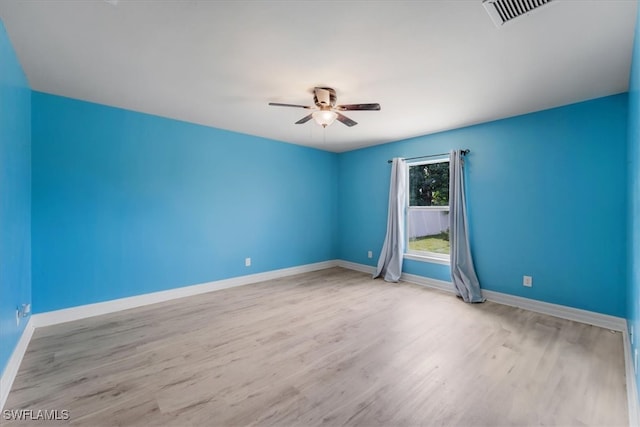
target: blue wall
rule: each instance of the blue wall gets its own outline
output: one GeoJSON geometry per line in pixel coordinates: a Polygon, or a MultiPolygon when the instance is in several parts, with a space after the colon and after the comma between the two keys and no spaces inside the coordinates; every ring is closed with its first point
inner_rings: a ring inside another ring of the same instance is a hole
{"type": "MultiPolygon", "coordinates": [[[[633,326],[635,336],[632,345],[632,358],[634,350],[639,347],[638,339],[640,332],[640,8],[639,6],[636,24],[635,37],[630,78],[629,99],[628,155],[628,246],[627,250],[628,256],[628,275],[627,279],[628,287],[627,303],[628,307],[628,324],[633,326]]],[[[640,376],[636,372],[637,384],[640,388],[640,376]]]]}
{"type": "Polygon", "coordinates": [[[337,173],[336,154],[163,118],[35,92],[32,98],[33,141],[33,312],[42,312],[238,276],[334,259],[336,255],[337,173]],[[252,267],[244,267],[245,257],[252,257],[252,267]]]}
{"type": "MultiPolygon", "coordinates": [[[[626,169],[627,95],[623,94],[521,116],[345,153],[339,157],[339,258],[375,266],[384,238],[390,165],[386,161],[395,156],[406,157],[446,152],[453,148],[468,148],[472,151],[467,157],[467,182],[471,243],[482,288],[524,297],[617,316],[625,316],[626,169]],[[522,275],[533,275],[533,288],[522,287],[522,275]],[[374,250],[374,259],[366,259],[367,250],[374,250]]],[[[406,260],[405,272],[449,281],[449,267],[406,260]]]]}
{"type": "Polygon", "coordinates": [[[16,307],[22,304],[31,302],[31,205],[30,199],[31,185],[31,120],[30,115],[31,103],[29,86],[1,20],[0,23],[0,373],[3,372],[24,328],[26,321],[22,321],[20,326],[16,326],[16,307]]]}

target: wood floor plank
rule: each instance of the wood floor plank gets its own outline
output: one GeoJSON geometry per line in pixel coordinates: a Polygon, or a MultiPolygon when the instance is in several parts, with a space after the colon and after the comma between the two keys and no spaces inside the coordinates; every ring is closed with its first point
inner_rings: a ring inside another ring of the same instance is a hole
{"type": "MultiPolygon", "coordinates": [[[[622,338],[620,333],[493,303],[466,305],[451,295],[410,284],[389,284],[358,272],[336,268],[220,291],[58,325],[36,329],[8,399],[6,409],[67,409],[71,420],[52,423],[85,426],[118,426],[141,425],[168,426],[302,426],[529,425],[628,426],[622,338]]],[[[24,423],[2,421],[7,427],[24,423]]]]}

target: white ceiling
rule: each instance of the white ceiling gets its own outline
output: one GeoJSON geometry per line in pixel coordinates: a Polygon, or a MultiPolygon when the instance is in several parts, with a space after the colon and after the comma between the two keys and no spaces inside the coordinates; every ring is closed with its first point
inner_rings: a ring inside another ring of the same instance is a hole
{"type": "Polygon", "coordinates": [[[558,0],[496,29],[480,1],[239,1],[43,0],[0,0],[0,13],[33,90],[95,102],[322,149],[339,152],[511,116],[627,91],[637,4],[637,0],[558,0]],[[307,114],[307,110],[267,106],[268,101],[311,105],[313,86],[330,86],[337,90],[338,103],[381,103],[381,112],[357,111],[345,114],[360,123],[351,129],[337,122],[324,130],[312,121],[299,126],[293,123],[307,114]]]}

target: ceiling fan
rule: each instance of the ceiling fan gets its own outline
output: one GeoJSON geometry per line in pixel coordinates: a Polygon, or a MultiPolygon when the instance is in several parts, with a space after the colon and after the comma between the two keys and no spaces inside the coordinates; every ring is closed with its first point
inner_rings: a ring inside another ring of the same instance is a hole
{"type": "Polygon", "coordinates": [[[294,123],[297,124],[303,124],[313,118],[318,124],[325,128],[333,123],[336,119],[350,128],[358,123],[353,120],[340,113],[340,111],[379,111],[381,108],[378,103],[336,105],[337,96],[334,89],[325,87],[315,87],[313,91],[314,95],[314,102],[315,106],[307,106],[292,104],[278,103],[270,102],[269,105],[274,106],[305,108],[303,109],[313,110],[313,112],[294,123]]]}

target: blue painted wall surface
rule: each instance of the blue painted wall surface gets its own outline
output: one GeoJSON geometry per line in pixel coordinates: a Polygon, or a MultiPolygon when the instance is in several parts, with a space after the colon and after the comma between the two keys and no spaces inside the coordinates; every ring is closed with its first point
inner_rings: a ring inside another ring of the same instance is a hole
{"type": "MultiPolygon", "coordinates": [[[[639,345],[638,338],[640,331],[640,6],[636,22],[635,36],[629,87],[629,116],[628,139],[628,237],[628,275],[627,279],[628,289],[627,297],[628,313],[628,323],[629,327],[633,326],[635,336],[632,345],[632,361],[634,351],[639,345]]],[[[640,375],[636,374],[636,383],[640,388],[640,375]]]]}
{"type": "Polygon", "coordinates": [[[40,93],[33,93],[33,312],[42,312],[244,275],[335,259],[336,254],[337,155],[317,150],[163,118],[40,93]],[[252,267],[244,267],[245,257],[252,257],[252,267]]]}
{"type": "MultiPolygon", "coordinates": [[[[621,94],[568,106],[345,153],[339,156],[339,258],[375,266],[384,239],[390,166],[386,161],[394,157],[408,157],[446,152],[453,148],[470,148],[466,169],[471,242],[478,274],[483,288],[552,303],[618,316],[625,316],[626,167],[627,95],[621,94]],[[533,288],[522,287],[522,275],[533,275],[533,288]],[[367,250],[374,250],[374,260],[366,259],[367,250]]],[[[449,267],[406,260],[405,272],[450,281],[449,267]]]]}
{"type": "Polygon", "coordinates": [[[28,83],[1,20],[0,22],[0,373],[4,371],[5,367],[23,331],[26,319],[17,327],[15,313],[17,305],[31,302],[31,199],[31,133],[30,114],[31,93],[28,83]]]}

